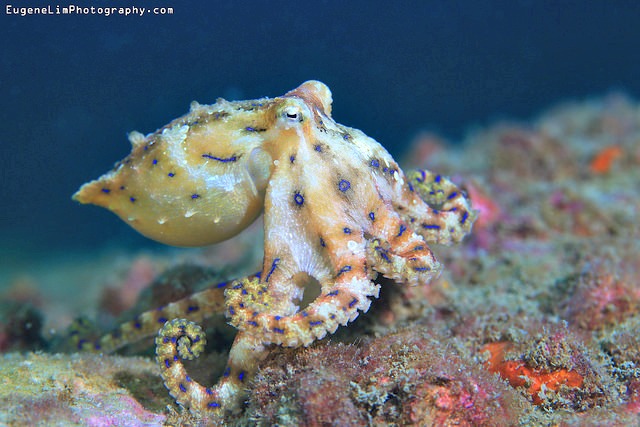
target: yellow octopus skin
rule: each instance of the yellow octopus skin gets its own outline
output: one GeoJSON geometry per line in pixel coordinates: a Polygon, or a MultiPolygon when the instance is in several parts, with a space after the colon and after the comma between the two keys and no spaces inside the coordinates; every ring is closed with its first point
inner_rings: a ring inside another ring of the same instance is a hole
{"type": "Polygon", "coordinates": [[[216,415],[240,409],[247,382],[269,351],[269,345],[306,346],[348,323],[370,307],[370,299],[378,296],[380,286],[373,282],[378,273],[403,284],[426,284],[439,274],[441,267],[427,243],[449,244],[461,241],[471,230],[476,214],[464,192],[444,177],[422,169],[405,175],[388,152],[377,142],[360,131],[336,123],[331,116],[332,95],[328,87],[319,81],[308,81],[281,97],[232,102],[220,99],[213,105],[192,104],[190,112],[146,137],[136,131],[128,135],[133,147],[131,154],[103,176],[82,186],[73,198],[82,203],[90,203],[108,208],[145,236],[173,246],[202,246],[226,240],[246,228],[264,210],[264,259],[261,273],[213,287],[138,317],[96,343],[80,342],[78,347],[110,352],[128,342],[158,332],[156,356],[167,388],[182,406],[216,415]],[[223,310],[238,330],[225,372],[218,384],[208,389],[189,377],[180,359],[196,357],[204,345],[204,333],[193,322],[223,310]],[[305,288],[320,285],[320,295],[305,307],[300,307],[305,288]]]}

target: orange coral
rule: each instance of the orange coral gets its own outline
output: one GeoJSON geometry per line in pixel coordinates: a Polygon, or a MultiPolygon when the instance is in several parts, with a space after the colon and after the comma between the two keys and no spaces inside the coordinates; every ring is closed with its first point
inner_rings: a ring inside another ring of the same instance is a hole
{"type": "Polygon", "coordinates": [[[516,360],[505,360],[504,356],[510,345],[508,342],[493,342],[485,345],[482,350],[490,352],[490,357],[484,364],[490,372],[497,373],[513,387],[528,387],[527,391],[533,398],[533,403],[537,405],[541,404],[543,400],[540,393],[544,388],[548,390],[557,391],[561,385],[565,385],[569,387],[582,387],[584,379],[581,375],[574,371],[570,371],[564,368],[558,369],[550,372],[542,369],[534,369],[526,365],[524,362],[516,360]]]}
{"type": "Polygon", "coordinates": [[[610,171],[616,159],[622,155],[622,148],[618,145],[611,145],[613,146],[608,146],[598,151],[590,163],[590,169],[592,173],[597,174],[604,174],[610,171]]]}

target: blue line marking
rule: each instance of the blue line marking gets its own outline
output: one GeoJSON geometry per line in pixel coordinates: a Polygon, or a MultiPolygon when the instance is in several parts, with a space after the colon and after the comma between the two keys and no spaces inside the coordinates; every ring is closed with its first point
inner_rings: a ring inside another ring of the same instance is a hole
{"type": "Polygon", "coordinates": [[[237,160],[237,156],[234,155],[230,157],[226,158],[222,158],[214,156],[210,154],[203,154],[202,157],[205,158],[214,160],[225,163],[228,162],[234,162],[237,160]]]}
{"type": "Polygon", "coordinates": [[[276,268],[280,260],[280,258],[275,258],[273,262],[270,270],[266,277],[265,282],[268,282],[272,274],[276,268]]]}
{"type": "Polygon", "coordinates": [[[433,224],[422,224],[422,227],[426,229],[440,229],[441,227],[439,225],[433,224]]]}

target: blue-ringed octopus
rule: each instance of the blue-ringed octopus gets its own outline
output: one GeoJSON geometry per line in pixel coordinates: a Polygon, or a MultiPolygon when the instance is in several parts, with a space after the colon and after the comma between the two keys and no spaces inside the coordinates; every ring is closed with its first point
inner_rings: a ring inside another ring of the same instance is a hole
{"type": "Polygon", "coordinates": [[[133,151],[99,179],[83,185],[73,198],[80,202],[106,207],[146,237],[174,246],[200,246],[216,243],[238,234],[264,212],[264,258],[261,273],[218,285],[140,316],[96,342],[81,342],[78,347],[109,352],[139,337],[158,333],[156,355],[166,387],[178,403],[196,412],[211,411],[215,414],[240,410],[248,381],[274,345],[293,347],[307,346],[367,311],[373,298],[378,297],[380,285],[373,280],[379,275],[408,285],[427,284],[442,270],[428,243],[449,244],[461,241],[471,230],[476,215],[465,192],[443,176],[422,169],[406,175],[381,144],[356,129],[336,123],[331,116],[332,94],[328,87],[319,81],[309,81],[280,97],[230,102],[220,98],[213,106],[192,103],[190,112],[147,136],[133,131],[129,136],[133,151]],[[194,358],[204,349],[205,335],[195,321],[224,310],[231,325],[238,329],[222,379],[210,388],[190,378],[180,358],[194,358]],[[320,294],[309,304],[301,304],[305,289],[320,286],[320,294]]]}

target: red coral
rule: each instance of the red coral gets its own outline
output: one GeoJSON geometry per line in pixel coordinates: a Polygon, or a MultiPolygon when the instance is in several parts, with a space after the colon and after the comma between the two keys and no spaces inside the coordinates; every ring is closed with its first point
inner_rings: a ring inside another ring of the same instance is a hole
{"type": "Polygon", "coordinates": [[[563,385],[570,387],[582,388],[585,379],[575,371],[570,371],[564,368],[549,371],[542,369],[535,369],[528,366],[522,360],[505,360],[505,354],[511,345],[507,342],[494,342],[485,345],[482,351],[488,351],[490,356],[485,365],[490,372],[497,373],[513,387],[526,387],[528,393],[532,396],[534,404],[538,405],[542,403],[543,399],[539,394],[545,390],[557,391],[563,385]]]}

